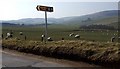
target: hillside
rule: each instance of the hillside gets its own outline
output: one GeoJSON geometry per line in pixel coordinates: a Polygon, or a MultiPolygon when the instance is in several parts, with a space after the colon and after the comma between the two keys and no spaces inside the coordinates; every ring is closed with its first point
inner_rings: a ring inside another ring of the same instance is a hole
{"type": "MultiPolygon", "coordinates": [[[[73,16],[69,17],[57,18],[59,19],[55,18],[48,18],[48,24],[60,24],[69,25],[67,24],[72,25],[74,26],[75,25],[79,26],[77,25],[81,26],[79,25],[88,25],[95,24],[99,24],[110,25],[108,24],[114,25],[111,23],[117,23],[118,19],[117,21],[118,17],[117,19],[118,14],[118,10],[107,10],[109,11],[105,11],[97,12],[92,14],[88,14],[83,16],[73,16]]],[[[45,18],[27,18],[23,19],[15,20],[6,21],[2,21],[2,23],[7,23],[22,24],[27,24],[25,25],[32,24],[43,24],[45,20],[43,19],[45,18]]]]}

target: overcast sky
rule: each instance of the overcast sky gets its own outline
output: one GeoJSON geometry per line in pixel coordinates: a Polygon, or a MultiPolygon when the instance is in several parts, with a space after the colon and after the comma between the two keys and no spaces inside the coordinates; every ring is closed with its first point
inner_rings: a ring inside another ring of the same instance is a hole
{"type": "Polygon", "coordinates": [[[41,5],[50,6],[54,7],[54,12],[50,13],[49,11],[48,13],[48,17],[57,18],[72,16],[79,16],[93,13],[106,10],[117,10],[118,8],[118,1],[120,0],[58,0],[60,1],[56,0],[0,0],[0,20],[15,20],[25,18],[44,18],[44,12],[42,11],[37,11],[36,8],[37,5],[41,5]]]}

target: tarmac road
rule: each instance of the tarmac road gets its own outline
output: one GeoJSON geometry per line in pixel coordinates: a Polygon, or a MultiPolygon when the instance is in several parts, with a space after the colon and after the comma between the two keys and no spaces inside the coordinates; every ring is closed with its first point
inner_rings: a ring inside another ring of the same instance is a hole
{"type": "Polygon", "coordinates": [[[99,67],[99,66],[86,63],[82,62],[76,63],[77,62],[68,61],[64,61],[62,60],[58,61],[60,60],[54,61],[52,58],[52,61],[50,57],[50,59],[48,58],[44,59],[40,58],[35,58],[37,57],[33,55],[29,56],[16,53],[13,51],[14,52],[5,51],[0,51],[1,52],[2,52],[2,67],[99,67]]]}
{"type": "Polygon", "coordinates": [[[31,57],[21,56],[22,55],[19,56],[14,54],[13,56],[13,54],[11,55],[12,54],[2,53],[2,66],[5,67],[64,67],[68,65],[65,65],[52,62],[42,60],[30,58],[31,57]]]}

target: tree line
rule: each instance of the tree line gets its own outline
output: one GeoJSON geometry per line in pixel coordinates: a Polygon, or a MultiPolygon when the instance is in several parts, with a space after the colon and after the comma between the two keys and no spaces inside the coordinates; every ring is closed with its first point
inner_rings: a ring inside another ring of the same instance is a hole
{"type": "Polygon", "coordinates": [[[116,29],[112,26],[104,25],[83,25],[85,26],[80,26],[80,29],[104,29],[107,30],[105,29],[110,30],[114,30],[116,29]]]}

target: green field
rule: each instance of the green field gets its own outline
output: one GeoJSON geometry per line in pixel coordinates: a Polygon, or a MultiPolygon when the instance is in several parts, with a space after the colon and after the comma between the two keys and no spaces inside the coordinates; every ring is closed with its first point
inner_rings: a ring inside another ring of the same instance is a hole
{"type": "MultiPolygon", "coordinates": [[[[105,42],[110,41],[111,37],[115,36],[116,37],[118,36],[118,32],[117,31],[113,31],[113,30],[107,32],[106,30],[100,31],[96,30],[98,31],[95,31],[81,30],[76,26],[68,25],[70,26],[64,25],[49,25],[48,28],[48,36],[49,36],[55,41],[61,40],[63,38],[66,40],[77,40],[79,39],[74,38],[74,36],[71,36],[70,38],[69,34],[71,33],[78,34],[80,35],[80,39],[79,40],[91,40],[100,41],[101,43],[101,41],[105,42]]],[[[39,40],[37,41],[41,40],[41,35],[44,34],[45,30],[46,29],[42,26],[39,26],[35,27],[2,27],[2,31],[4,39],[6,37],[6,33],[11,31],[11,29],[14,33],[13,32],[13,37],[16,38],[16,37],[20,39],[24,40],[24,36],[26,35],[27,36],[27,40],[39,40]],[[23,34],[24,35],[20,35],[19,32],[21,32],[22,30],[23,34]]]]}
{"type": "Polygon", "coordinates": [[[2,31],[4,38],[6,37],[6,33],[11,31],[12,29],[13,31],[13,37],[12,39],[4,40],[3,38],[2,43],[2,47],[5,48],[13,50],[16,50],[21,52],[30,53],[37,55],[41,55],[49,57],[54,57],[58,58],[74,60],[81,61],[81,60],[87,62],[94,64],[111,67],[118,67],[120,62],[120,58],[118,57],[120,53],[119,49],[120,43],[116,42],[108,42],[106,41],[110,41],[111,37],[115,36],[116,37],[118,36],[118,32],[114,30],[108,30],[110,31],[104,30],[100,31],[100,30],[93,31],[87,30],[81,30],[76,26],[68,25],[70,26],[60,25],[49,25],[48,28],[48,35],[52,37],[54,41],[45,43],[40,41],[41,40],[41,36],[44,32],[45,27],[36,26],[38,27],[2,27],[2,31]],[[69,36],[70,33],[79,34],[81,37],[78,39],[74,38],[74,36],[69,36]],[[25,42],[24,38],[25,34],[27,36],[27,40],[25,42]],[[23,35],[20,35],[19,32],[23,31],[23,35]],[[60,38],[64,38],[66,39],[62,41],[58,41],[62,39],[60,38]],[[100,42],[93,42],[93,40],[98,41],[100,42]],[[21,40],[16,39],[16,37],[20,39],[21,40]]]}

